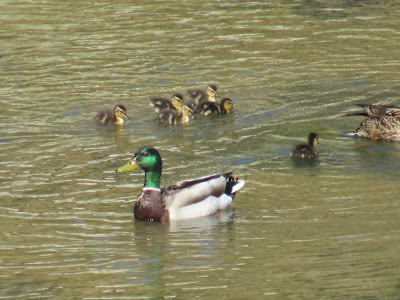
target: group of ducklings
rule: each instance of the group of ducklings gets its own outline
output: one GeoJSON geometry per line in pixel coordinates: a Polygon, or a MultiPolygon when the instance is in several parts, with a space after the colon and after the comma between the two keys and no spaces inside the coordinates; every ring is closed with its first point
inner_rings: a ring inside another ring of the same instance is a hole
{"type": "MultiPolygon", "coordinates": [[[[144,169],[145,177],[142,192],[134,206],[134,217],[139,220],[165,222],[208,216],[213,214],[230,206],[236,194],[244,185],[244,181],[233,177],[231,172],[213,175],[184,181],[161,189],[160,184],[162,169],[162,162],[160,152],[153,147],[142,147],[135,154],[133,159],[126,165],[117,169],[117,172],[126,172],[138,168],[144,169]]],[[[187,122],[188,112],[193,113],[193,108],[203,114],[222,114],[226,109],[222,100],[220,104],[215,102],[217,87],[211,84],[207,90],[188,90],[193,102],[189,105],[183,104],[183,98],[181,94],[174,94],[171,100],[160,98],[152,98],[151,102],[158,115],[159,123],[175,124],[187,122]]],[[[400,141],[400,107],[375,104],[357,104],[365,111],[346,114],[367,116],[351,136],[365,137],[375,140],[379,139],[400,141]]],[[[308,137],[308,143],[296,145],[292,150],[290,155],[292,159],[304,161],[315,160],[318,156],[316,145],[319,143],[319,137],[317,133],[311,132],[308,137]]],[[[128,117],[125,106],[119,104],[115,106],[113,110],[103,110],[98,113],[95,120],[100,124],[105,125],[109,124],[122,125],[128,117]]]]}
{"type": "Polygon", "coordinates": [[[217,87],[215,84],[211,84],[205,89],[196,88],[188,90],[190,101],[184,104],[184,96],[180,93],[174,93],[171,99],[163,98],[150,98],[150,104],[158,115],[157,119],[160,124],[167,124],[172,125],[189,123],[190,119],[195,115],[198,114],[206,116],[213,115],[218,115],[231,113],[234,111],[233,102],[230,98],[224,98],[219,103],[215,100],[219,97],[217,93],[217,87]]]}
{"type": "MultiPolygon", "coordinates": [[[[196,88],[187,91],[190,98],[190,102],[184,103],[184,96],[180,93],[174,93],[171,99],[159,97],[150,98],[150,103],[156,113],[159,124],[167,124],[172,125],[189,123],[190,119],[195,115],[198,114],[206,116],[228,114],[234,112],[233,101],[229,98],[224,98],[219,103],[215,100],[219,97],[217,93],[217,86],[214,84],[210,84],[206,89],[196,88]]],[[[96,115],[95,120],[99,125],[123,125],[125,120],[129,119],[125,105],[119,104],[112,109],[103,109],[96,115]]]]}

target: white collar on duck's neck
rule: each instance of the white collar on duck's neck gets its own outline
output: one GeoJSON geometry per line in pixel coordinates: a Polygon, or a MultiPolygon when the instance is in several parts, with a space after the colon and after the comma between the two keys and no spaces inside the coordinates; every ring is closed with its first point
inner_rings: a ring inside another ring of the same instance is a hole
{"type": "Polygon", "coordinates": [[[148,191],[161,191],[160,188],[148,187],[144,187],[143,190],[143,192],[148,191]]]}

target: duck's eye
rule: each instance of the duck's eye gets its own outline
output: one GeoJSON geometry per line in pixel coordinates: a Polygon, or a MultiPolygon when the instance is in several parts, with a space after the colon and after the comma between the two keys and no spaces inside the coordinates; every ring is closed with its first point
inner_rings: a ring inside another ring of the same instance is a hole
{"type": "Polygon", "coordinates": [[[148,156],[150,154],[148,152],[144,152],[143,151],[142,156],[148,156]]]}

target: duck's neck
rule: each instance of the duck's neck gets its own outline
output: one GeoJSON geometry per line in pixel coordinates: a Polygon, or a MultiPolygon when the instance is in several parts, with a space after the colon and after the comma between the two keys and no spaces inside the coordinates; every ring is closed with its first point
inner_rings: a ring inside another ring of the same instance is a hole
{"type": "Polygon", "coordinates": [[[147,188],[158,188],[160,187],[161,173],[161,169],[156,169],[158,170],[150,170],[145,172],[145,176],[144,187],[147,188]]]}

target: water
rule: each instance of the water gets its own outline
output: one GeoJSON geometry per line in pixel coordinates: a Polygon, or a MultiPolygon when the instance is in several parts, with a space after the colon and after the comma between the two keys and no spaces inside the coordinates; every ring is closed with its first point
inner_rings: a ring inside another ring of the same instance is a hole
{"type": "Polygon", "coordinates": [[[28,2],[1,1],[2,25],[0,52],[1,95],[0,178],[0,219],[2,231],[0,275],[0,297],[18,299],[145,299],[149,298],[250,299],[400,299],[399,222],[399,143],[381,142],[370,144],[365,140],[346,138],[344,134],[355,129],[361,121],[361,117],[342,117],[358,103],[399,104],[399,7],[394,3],[347,1],[276,1],[262,2],[188,1],[181,3],[170,1],[105,1],[88,2],[79,1],[57,2],[50,1],[28,2]],[[233,209],[220,215],[166,225],[133,221],[132,208],[143,182],[143,171],[115,175],[114,170],[126,162],[137,149],[144,145],[152,145],[160,149],[164,162],[163,183],[167,185],[183,179],[232,170],[247,183],[234,202],[233,209]],[[210,83],[218,84],[220,96],[234,99],[236,114],[214,118],[199,118],[187,126],[157,126],[147,99],[153,96],[170,96],[175,92],[205,86],[210,83]],[[288,157],[292,145],[305,141],[310,131],[318,132],[321,139],[319,165],[295,166],[288,157]],[[96,111],[124,102],[132,119],[121,129],[97,127],[93,120],[96,111]]]}

